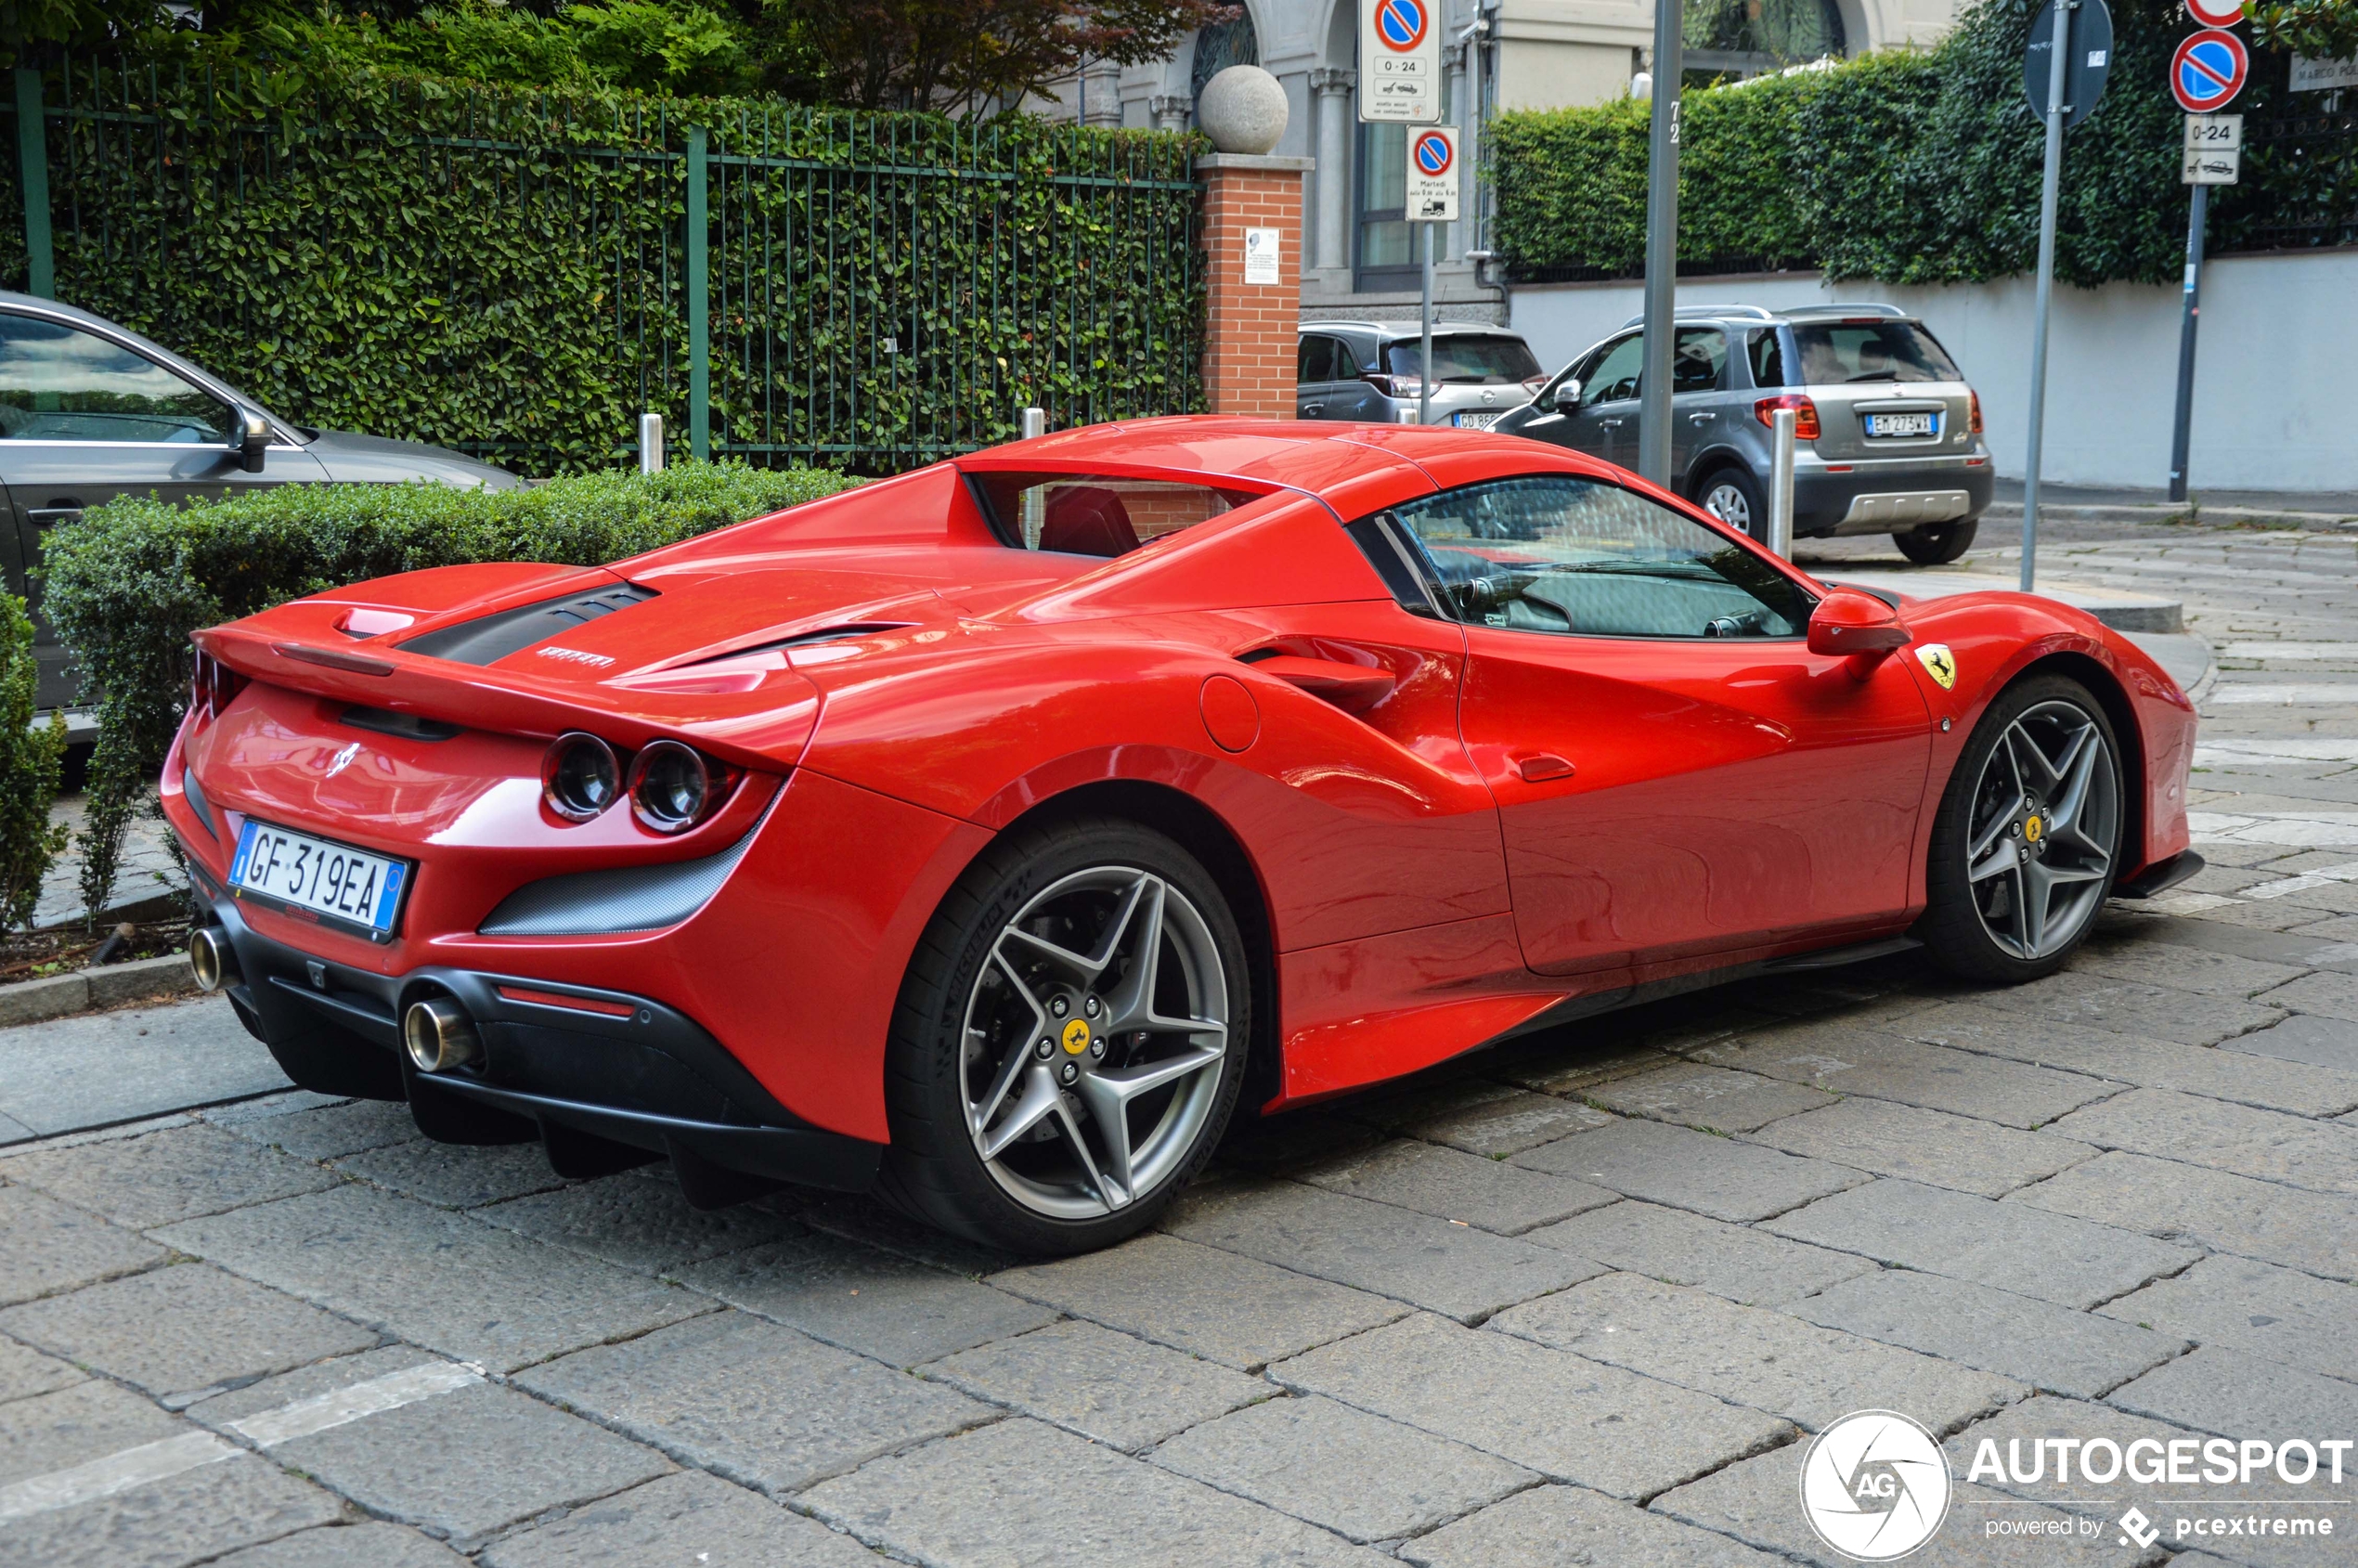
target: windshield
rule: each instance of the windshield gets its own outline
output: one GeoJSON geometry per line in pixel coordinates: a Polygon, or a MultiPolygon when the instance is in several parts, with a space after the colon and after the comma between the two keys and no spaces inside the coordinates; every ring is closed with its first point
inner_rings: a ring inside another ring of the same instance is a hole
{"type": "Polygon", "coordinates": [[[1927,330],[1915,323],[1895,320],[1795,323],[1792,329],[1801,362],[1803,384],[1828,385],[1879,382],[1963,382],[1963,374],[1927,330]]]}
{"type": "MultiPolygon", "coordinates": [[[[1530,348],[1521,338],[1500,335],[1453,334],[1433,339],[1433,354],[1438,381],[1444,383],[1465,384],[1519,383],[1543,374],[1530,348]]],[[[1386,350],[1386,371],[1395,375],[1418,375],[1421,358],[1421,340],[1410,339],[1389,343],[1386,350]]]]}

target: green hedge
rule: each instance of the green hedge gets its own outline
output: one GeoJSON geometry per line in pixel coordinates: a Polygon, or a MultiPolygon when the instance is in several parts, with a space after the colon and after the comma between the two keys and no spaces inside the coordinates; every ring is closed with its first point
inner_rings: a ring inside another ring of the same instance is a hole
{"type": "MultiPolygon", "coordinates": [[[[689,437],[689,161],[706,149],[710,381],[716,452],[884,472],[1014,437],[1023,406],[1046,406],[1055,424],[1198,410],[1204,301],[1190,136],[1102,131],[1018,117],[974,126],[930,115],[812,111],[765,99],[675,99],[616,93],[500,91],[317,62],[212,74],[192,66],[73,61],[45,79],[57,294],[183,351],[293,421],[454,446],[535,475],[610,466],[630,447],[641,410],[663,412],[676,443],[689,437]]],[[[14,94],[0,97],[0,288],[26,279],[14,94]]]]}
{"type": "MultiPolygon", "coordinates": [[[[2024,272],[2035,264],[2043,134],[2022,92],[2022,57],[2033,6],[2021,0],[1980,0],[1931,52],[1875,54],[1832,67],[1692,91],[1683,97],[1679,230],[1681,272],[1739,272],[1820,266],[1830,277],[1901,283],[1979,282],[2024,272]]],[[[2114,0],[2115,40],[2108,92],[2093,115],[2068,135],[2058,231],[2056,276],[2074,284],[2175,279],[2183,263],[2187,193],[2180,181],[2181,114],[2164,88],[2168,58],[2186,29],[2176,0],[2114,0]]],[[[1626,100],[1589,108],[1501,114],[1487,143],[1498,200],[1497,245],[1512,277],[1565,279],[1642,276],[1647,104],[1626,100]]],[[[2233,245],[2291,207],[2358,214],[2357,142],[2344,135],[2333,158],[2295,141],[2296,128],[2246,154],[2247,184],[2214,194],[2212,245],[2233,245]]],[[[2260,126],[2283,101],[2284,59],[2262,56],[2238,108],[2260,126]]]]}
{"type": "Polygon", "coordinates": [[[757,468],[730,462],[676,465],[653,475],[593,473],[506,492],[464,491],[435,486],[286,486],[240,499],[175,507],[149,499],[118,499],[55,529],[46,538],[44,610],[78,659],[85,687],[99,690],[100,741],[92,763],[90,812],[83,836],[83,891],[93,913],[104,909],[116,875],[124,828],[160,766],[180,717],[191,666],[190,633],[314,592],[364,579],[448,564],[519,560],[583,565],[603,564],[838,491],[852,481],[828,470],[757,468]]]}

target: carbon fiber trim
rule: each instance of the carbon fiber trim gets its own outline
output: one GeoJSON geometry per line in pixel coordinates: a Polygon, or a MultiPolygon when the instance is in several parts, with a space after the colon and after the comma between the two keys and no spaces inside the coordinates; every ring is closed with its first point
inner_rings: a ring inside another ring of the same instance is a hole
{"type": "Polygon", "coordinates": [[[480,926],[479,934],[498,936],[580,936],[615,934],[659,929],[684,921],[709,901],[746,853],[784,791],[782,787],[756,823],[738,841],[717,853],[698,860],[569,875],[529,883],[509,895],[480,926]]]}
{"type": "Polygon", "coordinates": [[[185,798],[201,825],[219,842],[221,835],[207,799],[200,786],[193,769],[186,769],[183,774],[183,784],[185,798]]]}

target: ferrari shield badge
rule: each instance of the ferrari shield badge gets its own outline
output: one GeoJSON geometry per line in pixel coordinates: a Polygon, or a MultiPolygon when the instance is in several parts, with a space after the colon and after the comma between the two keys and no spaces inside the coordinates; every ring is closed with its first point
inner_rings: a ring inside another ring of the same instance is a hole
{"type": "Polygon", "coordinates": [[[1944,691],[1953,689],[1957,674],[1956,664],[1950,649],[1945,644],[1924,644],[1916,649],[1916,654],[1927,671],[1944,691]]]}

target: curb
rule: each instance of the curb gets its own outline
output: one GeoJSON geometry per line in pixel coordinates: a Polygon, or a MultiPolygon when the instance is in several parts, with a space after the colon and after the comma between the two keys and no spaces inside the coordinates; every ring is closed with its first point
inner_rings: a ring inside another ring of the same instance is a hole
{"type": "MultiPolygon", "coordinates": [[[[2068,522],[2116,522],[2157,524],[2213,522],[2244,524],[2261,523],[2321,532],[2339,531],[2358,527],[2358,514],[2287,509],[2168,504],[2042,504],[2041,511],[2043,521],[2068,522]]],[[[1982,522],[2020,524],[2023,509],[2017,504],[1993,504],[1979,516],[1982,522]]]]}
{"type": "Polygon", "coordinates": [[[170,999],[196,993],[197,988],[185,955],[168,954],[160,957],[111,965],[0,988],[0,1028],[40,1023],[82,1013],[140,1002],[170,999]]]}

